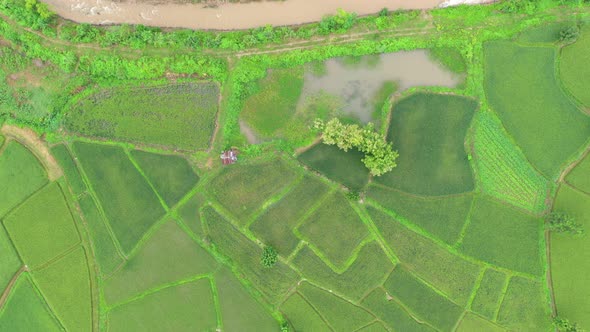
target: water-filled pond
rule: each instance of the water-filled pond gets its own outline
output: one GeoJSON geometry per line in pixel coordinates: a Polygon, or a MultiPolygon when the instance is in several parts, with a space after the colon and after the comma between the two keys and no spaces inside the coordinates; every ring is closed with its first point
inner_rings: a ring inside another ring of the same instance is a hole
{"type": "Polygon", "coordinates": [[[324,68],[319,75],[317,70],[307,69],[302,93],[300,99],[300,105],[311,97],[321,92],[340,98],[343,113],[358,119],[365,123],[371,121],[375,108],[374,100],[382,87],[388,82],[394,82],[397,87],[396,91],[400,92],[412,87],[423,86],[433,86],[454,87],[464,79],[460,76],[451,72],[438,63],[430,58],[427,50],[416,50],[369,56],[353,59],[336,58],[327,60],[324,68]]]}

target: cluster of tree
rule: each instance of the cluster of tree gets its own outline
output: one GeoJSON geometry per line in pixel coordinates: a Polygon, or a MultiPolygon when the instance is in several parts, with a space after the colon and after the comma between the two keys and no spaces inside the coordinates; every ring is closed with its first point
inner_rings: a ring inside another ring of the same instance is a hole
{"type": "Polygon", "coordinates": [[[546,222],[547,228],[551,231],[562,233],[569,233],[573,235],[581,235],[585,233],[581,225],[575,222],[575,218],[568,214],[564,212],[558,211],[554,211],[547,215],[546,222]]]}
{"type": "Polygon", "coordinates": [[[278,260],[278,254],[276,250],[272,247],[271,246],[268,246],[264,247],[263,252],[261,258],[261,263],[264,267],[269,268],[273,267],[277,262],[278,260]]]}
{"type": "Polygon", "coordinates": [[[362,161],[369,170],[372,175],[379,176],[390,171],[397,166],[396,161],[399,152],[393,150],[391,143],[386,142],[385,138],[374,130],[374,126],[370,123],[364,127],[354,124],[343,124],[336,117],[327,122],[318,119],[314,123],[313,128],[318,131],[322,132],[322,139],[324,144],[335,145],[343,151],[347,151],[352,148],[355,148],[366,155],[362,161]]]}
{"type": "Polygon", "coordinates": [[[560,31],[559,36],[560,42],[564,43],[565,44],[570,44],[575,42],[578,38],[580,34],[580,28],[575,24],[574,24],[567,27],[566,27],[560,31]]]}
{"type": "Polygon", "coordinates": [[[554,317],[553,324],[558,331],[561,332],[583,332],[584,330],[576,323],[570,323],[568,319],[558,317],[554,317]]]}

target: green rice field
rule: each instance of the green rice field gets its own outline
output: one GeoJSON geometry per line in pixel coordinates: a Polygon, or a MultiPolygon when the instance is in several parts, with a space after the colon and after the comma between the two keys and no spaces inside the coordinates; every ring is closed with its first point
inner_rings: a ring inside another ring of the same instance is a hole
{"type": "Polygon", "coordinates": [[[72,133],[84,136],[115,140],[151,146],[156,146],[171,149],[196,150],[208,148],[215,126],[218,103],[219,87],[213,83],[191,83],[160,86],[134,87],[123,87],[115,89],[103,89],[80,100],[67,112],[64,122],[65,128],[72,133]]]}
{"type": "MultiPolygon", "coordinates": [[[[555,0],[533,1],[501,0],[490,4],[414,10],[383,10],[376,14],[339,12],[314,23],[229,30],[155,27],[147,24],[82,25],[65,17],[45,17],[45,4],[5,0],[0,14],[0,332],[152,332],[179,331],[230,332],[576,332],[590,330],[590,94],[590,4],[555,0]],[[551,212],[565,213],[582,230],[576,234],[556,228],[551,212]],[[317,118],[327,123],[333,118],[369,129],[364,132],[312,125],[317,118]],[[399,154],[392,169],[378,177],[371,166],[392,166],[381,146],[386,142],[399,154]],[[568,330],[554,326],[558,317],[580,328],[568,330]]],[[[249,4],[224,4],[211,12],[233,6],[273,6],[256,2],[249,4]]],[[[100,20],[109,20],[110,13],[100,10],[100,20]]],[[[228,19],[225,11],[217,23],[228,19]]]]}

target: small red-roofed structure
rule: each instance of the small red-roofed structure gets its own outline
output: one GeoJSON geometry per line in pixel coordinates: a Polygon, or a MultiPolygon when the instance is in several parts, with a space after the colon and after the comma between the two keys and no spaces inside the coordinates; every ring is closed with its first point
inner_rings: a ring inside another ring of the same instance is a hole
{"type": "Polygon", "coordinates": [[[221,156],[219,157],[222,159],[222,163],[223,165],[227,165],[234,164],[237,160],[237,154],[236,150],[232,149],[222,152],[221,156]]]}

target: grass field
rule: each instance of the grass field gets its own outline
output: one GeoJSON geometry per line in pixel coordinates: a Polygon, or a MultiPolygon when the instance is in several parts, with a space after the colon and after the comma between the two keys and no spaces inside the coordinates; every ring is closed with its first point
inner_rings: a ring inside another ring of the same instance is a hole
{"type": "Polygon", "coordinates": [[[94,201],[91,196],[88,195],[83,197],[78,201],[82,212],[85,218],[86,224],[88,228],[93,248],[94,258],[98,264],[103,275],[108,275],[116,269],[123,261],[123,259],[119,253],[114,241],[107,227],[106,222],[100,213],[94,201]]]}
{"type": "Polygon", "coordinates": [[[530,162],[548,178],[554,178],[566,160],[575,153],[588,138],[590,127],[590,117],[583,115],[561,90],[555,76],[556,49],[549,47],[525,47],[509,42],[500,41],[485,43],[485,54],[485,91],[492,109],[497,112],[508,133],[514,138],[530,162]]]}
{"type": "Polygon", "coordinates": [[[330,262],[339,267],[344,266],[346,262],[353,252],[369,234],[368,230],[361,219],[355,212],[346,198],[341,194],[333,194],[330,198],[326,199],[319,208],[310,215],[302,225],[298,227],[298,231],[306,241],[321,251],[330,262]]]}
{"type": "Polygon", "coordinates": [[[0,288],[1,292],[3,292],[11,279],[19,269],[22,264],[18,255],[8,235],[5,231],[4,227],[0,227],[0,288]]]}
{"type": "Polygon", "coordinates": [[[590,155],[588,155],[569,173],[565,179],[568,183],[580,190],[590,195],[590,155]]]}
{"type": "Polygon", "coordinates": [[[304,283],[299,287],[298,291],[326,320],[336,331],[355,331],[368,324],[376,318],[364,309],[326,291],[311,285],[308,283],[304,283]]]}
{"type": "Polygon", "coordinates": [[[540,283],[519,277],[512,277],[510,282],[499,312],[498,323],[512,330],[521,331],[548,331],[552,328],[550,317],[549,300],[544,290],[544,286],[540,283]]]}
{"type": "Polygon", "coordinates": [[[586,271],[590,271],[590,253],[588,249],[590,242],[590,237],[588,233],[590,229],[590,196],[580,192],[566,185],[562,185],[559,189],[553,210],[565,212],[575,218],[576,222],[582,225],[587,235],[579,237],[573,237],[567,234],[551,233],[551,267],[555,299],[559,314],[573,322],[577,322],[584,328],[590,326],[590,304],[587,300],[590,296],[590,280],[586,271]]]}
{"type": "Polygon", "coordinates": [[[439,47],[435,48],[432,48],[428,50],[430,57],[441,64],[450,71],[454,73],[461,74],[466,72],[467,68],[465,60],[459,50],[455,48],[449,47],[439,47]]]}
{"type": "Polygon", "coordinates": [[[373,289],[381,284],[393,267],[394,266],[376,242],[371,242],[362,248],[353,264],[345,271],[339,274],[330,269],[312,250],[306,247],[300,250],[293,260],[293,264],[302,274],[307,279],[328,289],[332,290],[338,294],[344,295],[353,300],[357,301],[373,289]]]}
{"type": "Polygon", "coordinates": [[[211,195],[235,216],[240,222],[245,223],[252,214],[268,199],[279,192],[297,178],[296,172],[279,159],[271,162],[249,164],[223,168],[222,172],[211,181],[208,193],[211,195]]]}
{"type": "Polygon", "coordinates": [[[193,233],[199,237],[202,237],[204,234],[199,208],[202,206],[206,199],[202,193],[198,192],[189,199],[179,210],[179,215],[184,223],[190,228],[193,233]]]}
{"type": "Polygon", "coordinates": [[[235,265],[239,267],[240,272],[263,294],[270,303],[277,304],[298,281],[299,277],[297,273],[284,263],[279,262],[271,269],[266,268],[259,262],[262,255],[262,248],[242,234],[230,223],[221,216],[211,207],[207,207],[203,210],[209,232],[210,239],[217,251],[224,256],[228,257],[235,265]]]}
{"type": "Polygon", "coordinates": [[[359,332],[386,332],[388,331],[384,326],[383,324],[379,322],[375,322],[360,329],[359,332]]]}
{"type": "Polygon", "coordinates": [[[143,292],[152,289],[197,275],[208,274],[214,272],[218,265],[214,258],[197,244],[173,221],[166,221],[146,242],[136,255],[127,261],[124,267],[104,282],[104,288],[105,298],[110,305],[126,300],[143,292]]]}
{"type": "Polygon", "coordinates": [[[479,287],[471,305],[471,310],[490,320],[495,319],[495,314],[497,311],[506,280],[506,276],[504,273],[491,269],[487,269],[480,283],[479,287]]]}
{"type": "Polygon", "coordinates": [[[475,156],[475,164],[481,189],[488,194],[519,207],[538,213],[546,209],[545,200],[548,188],[548,181],[531,166],[524,155],[511,140],[497,117],[492,112],[480,112],[477,116],[477,124],[474,131],[473,144],[475,156]]]}
{"type": "Polygon", "coordinates": [[[473,199],[473,195],[469,194],[440,197],[425,197],[413,195],[409,195],[397,190],[386,188],[376,185],[371,185],[368,190],[367,195],[369,198],[388,210],[405,219],[438,238],[450,244],[454,244],[458,238],[469,213],[473,199]]]}
{"type": "Polygon", "coordinates": [[[436,330],[428,325],[418,322],[394,299],[389,300],[386,293],[383,289],[379,288],[371,292],[367,297],[363,299],[362,304],[370,310],[392,330],[398,331],[419,332],[432,332],[436,330]]]}
{"type": "Polygon", "coordinates": [[[214,332],[217,327],[217,316],[210,282],[208,278],[198,280],[164,289],[113,309],[108,313],[109,331],[133,332],[150,331],[193,331],[214,332]]]}
{"type": "Polygon", "coordinates": [[[565,28],[571,25],[571,23],[565,22],[557,22],[559,23],[545,24],[543,26],[537,27],[523,31],[518,37],[516,41],[522,43],[546,43],[550,44],[557,43],[560,38],[560,32],[565,28]]]}
{"type": "Polygon", "coordinates": [[[67,148],[64,144],[60,144],[51,148],[51,154],[56,158],[66,177],[69,185],[75,195],[78,196],[87,191],[86,185],[83,180],[77,167],[73,160],[71,155],[67,148]]]}
{"type": "Polygon", "coordinates": [[[173,206],[189,191],[196,185],[199,179],[186,159],[178,156],[157,154],[136,150],[131,152],[132,159],[133,157],[146,176],[169,207],[173,206]]]}
{"type": "Polygon", "coordinates": [[[481,269],[476,265],[467,261],[460,257],[451,253],[447,249],[412,231],[383,213],[370,208],[369,212],[373,221],[379,230],[382,236],[389,246],[404,265],[408,269],[421,278],[427,281],[444,293],[458,304],[465,305],[468,301],[481,269]]]}
{"type": "Polygon", "coordinates": [[[543,272],[542,254],[539,243],[541,238],[542,222],[538,219],[509,206],[484,196],[480,196],[475,203],[471,217],[471,221],[468,227],[460,249],[467,254],[484,261],[513,270],[540,276],[543,272]]]}
{"type": "Polygon", "coordinates": [[[399,152],[398,165],[394,170],[375,179],[380,183],[410,193],[425,195],[443,195],[461,193],[471,191],[474,186],[472,172],[465,151],[464,142],[467,131],[477,105],[475,101],[459,96],[416,93],[400,101],[393,106],[390,125],[387,138],[399,152]]]}
{"type": "Polygon", "coordinates": [[[88,331],[92,330],[92,320],[93,302],[91,296],[91,289],[87,259],[84,249],[79,248],[48,267],[33,273],[33,277],[50,306],[66,329],[72,331],[88,331]]]}
{"type": "Polygon", "coordinates": [[[385,283],[384,286],[389,294],[404,304],[422,320],[428,322],[438,329],[445,330],[452,330],[454,326],[459,319],[463,309],[454,303],[437,293],[422,282],[413,276],[405,269],[401,266],[397,266],[385,283]]]}
{"type": "Polygon", "coordinates": [[[297,108],[298,101],[303,87],[303,79],[304,67],[295,67],[287,69],[273,69],[268,71],[266,78],[259,83],[258,92],[246,99],[241,116],[250,127],[254,128],[257,133],[265,137],[270,137],[278,130],[286,126],[295,113],[297,108]]]}
{"type": "Polygon", "coordinates": [[[364,154],[354,149],[344,152],[337,147],[324,144],[318,144],[301,154],[298,158],[301,162],[330,179],[347,187],[355,191],[359,191],[366,186],[369,178],[369,171],[362,161],[364,154]]]}
{"type": "Polygon", "coordinates": [[[586,24],[582,27],[580,36],[576,42],[563,48],[561,51],[560,65],[559,70],[560,78],[567,90],[586,107],[590,107],[590,96],[587,91],[590,87],[590,69],[585,65],[590,59],[590,26],[586,24]]]}
{"type": "Polygon", "coordinates": [[[67,112],[64,118],[64,125],[67,130],[73,133],[82,135],[169,148],[174,149],[190,150],[205,149],[209,147],[209,142],[213,133],[218,105],[219,87],[213,83],[183,83],[139,88],[131,87],[121,87],[102,90],[81,100],[67,112]]]}
{"type": "Polygon", "coordinates": [[[23,332],[39,331],[50,332],[54,332],[62,331],[61,326],[50,311],[43,299],[39,295],[27,274],[23,274],[19,278],[9,296],[7,301],[0,311],[0,331],[23,332]]]}
{"type": "Polygon", "coordinates": [[[16,142],[13,141],[8,143],[5,149],[0,156],[0,182],[2,185],[0,188],[0,217],[4,216],[11,209],[41,187],[47,182],[46,173],[42,166],[36,158],[27,148],[16,142]]]}
{"type": "Polygon", "coordinates": [[[299,242],[299,240],[292,231],[301,221],[305,214],[310,212],[312,207],[316,204],[321,201],[328,191],[328,187],[320,180],[313,176],[305,176],[303,180],[278,202],[267,209],[264,214],[257,219],[250,227],[253,233],[266,244],[274,247],[280,255],[287,257],[295,248],[299,242]]]}
{"type": "Polygon", "coordinates": [[[229,270],[223,268],[215,275],[215,279],[219,296],[220,314],[222,318],[223,330],[228,331],[261,332],[274,332],[278,330],[278,323],[265,309],[265,308],[252,297],[229,270]]]}
{"type": "Polygon", "coordinates": [[[470,332],[474,331],[483,332],[501,332],[506,330],[472,313],[467,313],[463,318],[455,331],[460,332],[470,332]]]}
{"type": "Polygon", "coordinates": [[[109,222],[121,246],[126,253],[130,252],[148,229],[159,219],[164,215],[164,210],[152,189],[131,162],[121,148],[112,146],[75,142],[74,150],[97,196],[109,222]]]}
{"type": "Polygon", "coordinates": [[[295,293],[288,298],[281,306],[281,311],[283,312],[290,323],[296,331],[310,331],[327,332],[332,330],[314,308],[299,294],[295,293]]]}
{"type": "Polygon", "coordinates": [[[32,268],[38,267],[60,255],[80,242],[80,238],[71,213],[59,184],[55,182],[42,189],[21,205],[4,219],[4,225],[23,261],[32,268]]]}

